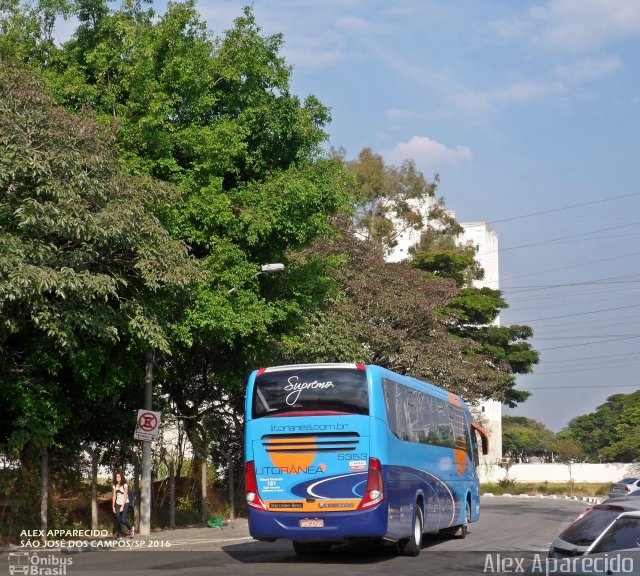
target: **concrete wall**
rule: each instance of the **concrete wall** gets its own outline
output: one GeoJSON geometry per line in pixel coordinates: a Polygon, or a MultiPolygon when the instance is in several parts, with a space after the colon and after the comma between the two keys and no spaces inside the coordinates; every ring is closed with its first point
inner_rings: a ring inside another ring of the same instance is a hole
{"type": "MultiPolygon", "coordinates": [[[[627,476],[633,476],[633,464],[612,463],[608,464],[597,464],[575,463],[571,465],[571,476],[575,482],[596,483],[616,482],[627,476]]],[[[513,465],[509,470],[509,478],[519,482],[569,482],[571,478],[568,464],[543,464],[529,463],[513,465]]],[[[489,465],[481,465],[478,470],[481,482],[496,482],[506,477],[506,470],[494,464],[489,465]]]]}

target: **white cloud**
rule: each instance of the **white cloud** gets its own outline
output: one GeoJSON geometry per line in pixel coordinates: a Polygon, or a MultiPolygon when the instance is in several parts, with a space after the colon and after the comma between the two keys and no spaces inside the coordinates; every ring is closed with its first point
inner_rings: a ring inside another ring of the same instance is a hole
{"type": "Polygon", "coordinates": [[[636,0],[552,0],[547,6],[531,9],[531,18],[543,25],[537,39],[546,46],[580,52],[595,50],[611,42],[640,35],[640,2],[636,0]]]}
{"type": "Polygon", "coordinates": [[[482,113],[493,112],[496,108],[516,103],[523,103],[544,98],[565,90],[561,83],[554,81],[519,81],[503,87],[490,90],[461,90],[451,96],[451,100],[462,110],[473,113],[482,113]]]}
{"type": "Polygon", "coordinates": [[[384,152],[384,157],[393,164],[399,164],[408,159],[412,159],[421,170],[428,174],[437,172],[444,167],[451,166],[457,167],[462,161],[468,161],[472,159],[472,153],[470,147],[462,146],[448,147],[441,143],[424,136],[414,136],[407,142],[400,142],[391,149],[384,152]]]}
{"type": "Polygon", "coordinates": [[[284,52],[287,62],[289,62],[298,70],[304,70],[309,71],[327,66],[344,59],[344,53],[338,50],[307,49],[299,47],[293,47],[289,49],[285,47],[284,52]]]}
{"type": "MultiPolygon", "coordinates": [[[[612,56],[599,59],[585,59],[568,66],[559,67],[544,77],[532,80],[526,79],[510,83],[500,87],[484,90],[474,89],[464,84],[434,73],[420,74],[419,70],[406,65],[403,71],[416,80],[420,79],[432,87],[441,91],[455,111],[473,115],[490,114],[503,107],[548,99],[556,96],[570,94],[573,88],[582,84],[615,74],[623,69],[622,63],[618,57],[612,56]]],[[[413,119],[437,119],[445,116],[444,111],[427,113],[392,107],[386,114],[389,119],[395,121],[407,121],[413,119]]]]}
{"type": "Polygon", "coordinates": [[[596,60],[584,60],[571,67],[559,67],[556,71],[556,77],[562,81],[574,84],[591,81],[619,72],[624,67],[618,57],[609,57],[596,60]]]}
{"type": "Polygon", "coordinates": [[[552,97],[569,93],[572,87],[617,73],[624,67],[618,57],[607,57],[600,59],[589,59],[580,61],[570,66],[559,67],[547,77],[537,80],[526,80],[515,82],[503,87],[484,91],[478,90],[460,89],[451,95],[451,100],[460,108],[469,112],[476,112],[483,113],[495,111],[497,108],[513,104],[520,104],[552,97]]]}

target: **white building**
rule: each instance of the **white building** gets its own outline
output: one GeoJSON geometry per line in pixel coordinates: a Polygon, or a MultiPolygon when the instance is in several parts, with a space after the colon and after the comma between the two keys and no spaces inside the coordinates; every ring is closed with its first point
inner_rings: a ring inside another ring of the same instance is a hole
{"type": "MultiPolygon", "coordinates": [[[[497,233],[485,222],[459,223],[464,230],[460,238],[460,244],[471,242],[476,249],[476,259],[484,271],[484,278],[473,282],[476,288],[486,287],[499,290],[499,258],[497,233]]],[[[490,440],[490,451],[488,455],[481,457],[481,464],[493,464],[502,457],[502,405],[500,401],[490,400],[481,404],[476,411],[478,419],[489,434],[490,440]]],[[[397,238],[397,244],[389,254],[386,259],[391,262],[397,262],[408,258],[410,248],[419,242],[422,230],[406,229],[400,232],[397,238]]],[[[425,223],[429,212],[436,200],[429,197],[426,202],[418,203],[415,199],[412,208],[420,212],[425,223]]],[[[451,211],[450,216],[455,217],[455,213],[451,211]]],[[[499,317],[496,322],[499,326],[499,317]]]]}
{"type": "MultiPolygon", "coordinates": [[[[499,262],[498,239],[497,233],[485,222],[460,223],[464,230],[461,239],[462,243],[471,242],[476,249],[476,259],[485,272],[484,279],[474,281],[474,286],[478,288],[487,287],[493,289],[499,289],[499,262]]],[[[481,458],[483,464],[493,464],[502,457],[502,403],[495,400],[489,400],[480,404],[478,416],[490,437],[490,450],[488,455],[481,458]]],[[[496,326],[500,324],[499,317],[495,321],[496,326]]]]}

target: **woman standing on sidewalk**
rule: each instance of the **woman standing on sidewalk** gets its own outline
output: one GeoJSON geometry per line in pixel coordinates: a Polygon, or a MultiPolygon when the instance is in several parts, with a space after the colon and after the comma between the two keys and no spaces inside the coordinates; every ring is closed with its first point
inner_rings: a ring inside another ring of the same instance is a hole
{"type": "Polygon", "coordinates": [[[121,531],[124,524],[128,529],[128,536],[134,537],[134,527],[128,523],[127,517],[129,502],[128,486],[122,472],[118,470],[114,475],[112,501],[112,508],[115,515],[116,537],[120,539],[123,535],[121,531]]]}

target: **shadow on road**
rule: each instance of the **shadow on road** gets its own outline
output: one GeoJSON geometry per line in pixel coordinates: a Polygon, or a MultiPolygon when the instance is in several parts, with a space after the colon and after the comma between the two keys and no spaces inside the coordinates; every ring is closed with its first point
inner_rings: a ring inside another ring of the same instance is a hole
{"type": "MultiPolygon", "coordinates": [[[[298,563],[347,564],[354,564],[358,565],[382,563],[398,557],[396,546],[385,542],[371,542],[336,544],[329,551],[321,554],[300,556],[296,555],[290,543],[287,550],[283,550],[283,543],[274,543],[254,542],[223,546],[221,550],[235,560],[246,564],[255,563],[280,563],[293,564],[298,563]]],[[[443,538],[436,536],[425,536],[422,548],[422,554],[428,553],[428,549],[442,542],[443,538]]]]}

